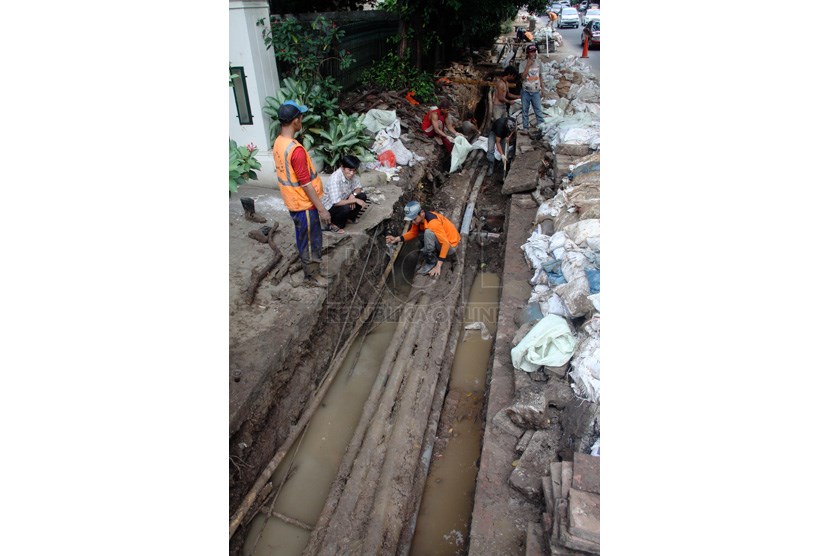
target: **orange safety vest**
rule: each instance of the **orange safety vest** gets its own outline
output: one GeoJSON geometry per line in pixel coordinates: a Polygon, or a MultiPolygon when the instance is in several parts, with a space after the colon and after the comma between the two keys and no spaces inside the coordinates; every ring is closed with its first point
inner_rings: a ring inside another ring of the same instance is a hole
{"type": "MultiPolygon", "coordinates": [[[[291,164],[291,157],[294,150],[301,145],[296,139],[278,136],[274,143],[273,150],[277,179],[282,197],[288,209],[293,212],[311,209],[314,205],[299,182],[291,164]]],[[[318,174],[310,157],[306,151],[307,162],[312,185],[318,197],[322,200],[323,192],[323,183],[321,178],[318,174]]]]}
{"type": "Polygon", "coordinates": [[[460,240],[460,235],[452,222],[442,215],[436,212],[425,211],[425,220],[416,226],[412,226],[406,233],[402,235],[404,241],[408,241],[417,237],[420,231],[432,230],[435,234],[438,241],[441,247],[438,256],[438,260],[445,260],[450,247],[456,247],[460,240]]]}

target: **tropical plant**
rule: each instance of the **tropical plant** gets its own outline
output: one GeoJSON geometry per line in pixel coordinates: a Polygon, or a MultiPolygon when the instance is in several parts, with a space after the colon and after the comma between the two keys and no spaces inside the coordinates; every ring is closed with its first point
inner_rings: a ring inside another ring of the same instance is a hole
{"type": "Polygon", "coordinates": [[[345,154],[351,154],[365,161],[371,160],[373,156],[368,149],[372,143],[372,138],[365,133],[364,117],[357,114],[348,115],[341,111],[337,103],[320,95],[316,85],[311,86],[299,79],[286,78],[274,96],[267,96],[262,111],[272,119],[269,129],[270,139],[274,141],[281,127],[278,118],[278,108],[287,100],[293,100],[309,106],[309,110],[302,119],[303,127],[300,132],[303,146],[309,151],[313,151],[318,160],[322,160],[326,169],[334,169],[340,158],[345,154]]]}
{"type": "Polygon", "coordinates": [[[276,59],[288,66],[293,76],[308,83],[310,89],[320,86],[313,94],[336,101],[342,87],[330,76],[324,77],[322,73],[323,64],[327,62],[336,62],[341,70],[345,70],[354,64],[355,60],[349,51],[337,48],[337,43],[344,37],[345,33],[336,23],[318,15],[311,24],[303,24],[293,17],[284,17],[272,15],[267,27],[264,18],[257,21],[257,25],[263,27],[262,34],[266,47],[273,49],[276,59]]]}
{"type": "Polygon", "coordinates": [[[334,118],[339,109],[337,101],[322,95],[319,86],[309,86],[305,81],[288,77],[282,80],[282,86],[273,97],[268,95],[265,99],[266,103],[262,111],[273,120],[269,126],[269,137],[272,144],[280,130],[280,123],[278,119],[278,107],[288,100],[294,100],[299,103],[307,105],[312,109],[303,118],[304,129],[300,132],[304,134],[309,128],[313,128],[314,132],[319,132],[319,123],[323,120],[327,121],[334,118]]]}
{"type": "Polygon", "coordinates": [[[410,53],[408,49],[402,58],[394,52],[389,52],[363,73],[362,79],[388,90],[398,90],[404,88],[414,91],[415,96],[422,102],[432,102],[436,99],[434,79],[433,75],[425,71],[419,70],[409,62],[410,53]]]}
{"type": "Polygon", "coordinates": [[[337,118],[329,122],[327,129],[319,131],[313,139],[314,151],[323,162],[326,170],[332,170],[336,168],[339,160],[346,154],[351,154],[364,161],[373,159],[374,155],[370,153],[369,149],[373,142],[373,138],[365,133],[366,128],[363,122],[365,116],[356,114],[348,115],[342,112],[337,118]]]}
{"type": "Polygon", "coordinates": [[[234,140],[229,140],[229,188],[230,192],[237,192],[238,186],[251,179],[257,179],[257,174],[253,171],[261,169],[261,164],[256,160],[255,156],[258,150],[253,143],[246,146],[238,146],[234,140]]]}

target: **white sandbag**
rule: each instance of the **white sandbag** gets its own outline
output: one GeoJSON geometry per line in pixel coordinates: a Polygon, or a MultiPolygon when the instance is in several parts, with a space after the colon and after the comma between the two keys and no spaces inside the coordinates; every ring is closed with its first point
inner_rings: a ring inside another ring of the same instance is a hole
{"type": "Polygon", "coordinates": [[[599,318],[595,317],[586,323],[579,335],[580,338],[571,362],[571,368],[569,375],[573,381],[571,385],[576,395],[581,398],[589,400],[595,403],[600,400],[600,335],[599,318]]]}
{"type": "Polygon", "coordinates": [[[547,285],[541,284],[539,285],[535,285],[531,294],[528,300],[528,303],[531,303],[546,299],[549,294],[550,296],[550,287],[547,285]]]}
{"type": "Polygon", "coordinates": [[[511,352],[511,357],[514,368],[523,370],[527,372],[535,372],[541,365],[554,366],[560,366],[569,361],[574,352],[576,340],[566,320],[560,316],[554,315],[548,315],[538,322],[522,340],[511,352]]]}
{"type": "Polygon", "coordinates": [[[582,277],[587,277],[585,273],[585,269],[587,265],[587,258],[583,253],[577,250],[566,250],[561,260],[561,272],[565,279],[569,282],[582,277]]]}
{"type": "Polygon", "coordinates": [[[366,112],[363,122],[366,128],[372,133],[376,133],[398,122],[398,134],[396,137],[400,136],[399,121],[396,115],[396,111],[392,110],[387,110],[371,109],[366,112]]]}
{"type": "Polygon", "coordinates": [[[548,261],[551,257],[548,252],[548,244],[549,240],[548,236],[533,232],[526,242],[520,247],[524,253],[527,260],[531,267],[535,269],[541,268],[542,264],[548,261]]]}
{"type": "Polygon", "coordinates": [[[468,155],[473,148],[467,139],[463,135],[459,135],[454,138],[453,142],[454,144],[451,155],[451,164],[449,173],[453,173],[461,167],[465,161],[468,155]]]}
{"type": "Polygon", "coordinates": [[[579,246],[583,247],[587,246],[587,240],[590,238],[598,238],[600,234],[600,219],[586,219],[564,227],[563,230],[572,241],[579,246]]]}
{"type": "MultiPolygon", "coordinates": [[[[551,253],[552,252],[565,247],[568,237],[564,231],[560,230],[552,235],[550,238],[548,247],[551,253]]],[[[556,257],[558,261],[562,257],[557,257],[556,257]]]]}
{"type": "Polygon", "coordinates": [[[584,273],[578,276],[564,284],[555,287],[554,292],[562,298],[569,313],[574,317],[579,317],[584,316],[593,310],[593,306],[587,298],[590,294],[590,285],[587,277],[584,273]]]}
{"type": "Polygon", "coordinates": [[[545,200],[538,208],[534,222],[537,224],[546,218],[555,218],[566,205],[564,195],[559,191],[553,198],[545,200]]]}
{"type": "Polygon", "coordinates": [[[571,316],[561,297],[555,293],[551,293],[544,301],[540,301],[540,307],[544,315],[557,315],[566,318],[571,318],[571,316]]]}

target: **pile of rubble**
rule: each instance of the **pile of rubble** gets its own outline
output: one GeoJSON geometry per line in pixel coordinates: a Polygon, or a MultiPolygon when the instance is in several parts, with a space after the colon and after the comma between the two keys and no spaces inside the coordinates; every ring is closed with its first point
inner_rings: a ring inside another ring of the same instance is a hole
{"type": "Polygon", "coordinates": [[[543,515],[542,527],[531,528],[529,537],[538,541],[540,532],[549,549],[547,553],[555,555],[592,554],[600,554],[600,458],[576,453],[572,462],[554,462],[550,464],[550,475],[543,478],[546,511],[543,515]]]}
{"type": "Polygon", "coordinates": [[[543,102],[545,115],[544,136],[553,150],[558,152],[558,145],[566,145],[571,151],[575,147],[582,147],[577,154],[587,154],[589,150],[597,150],[600,146],[600,90],[598,81],[587,65],[575,56],[569,56],[563,59],[542,64],[542,75],[550,97],[543,102]]]}

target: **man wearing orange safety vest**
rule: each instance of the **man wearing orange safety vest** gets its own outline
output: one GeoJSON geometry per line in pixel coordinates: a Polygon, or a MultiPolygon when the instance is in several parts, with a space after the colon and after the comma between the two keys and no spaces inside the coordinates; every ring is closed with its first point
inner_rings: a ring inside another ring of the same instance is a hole
{"type": "Polygon", "coordinates": [[[302,115],[308,111],[307,107],[289,99],[278,108],[278,117],[281,124],[281,131],[274,144],[273,150],[277,179],[282,197],[289,211],[295,227],[295,240],[304,272],[305,284],[310,285],[324,285],[326,281],[319,274],[319,267],[322,257],[322,236],[321,223],[327,226],[330,222],[330,214],[325,208],[321,200],[324,192],[322,179],[318,174],[310,157],[304,148],[294,137],[302,128],[302,115]]]}
{"type": "Polygon", "coordinates": [[[442,265],[448,256],[454,255],[460,239],[460,235],[454,225],[449,220],[439,213],[430,211],[424,211],[418,201],[410,201],[404,208],[404,221],[413,221],[410,228],[405,234],[398,236],[387,235],[385,239],[387,244],[394,244],[418,238],[422,241],[422,254],[423,262],[416,270],[418,274],[427,274],[432,277],[440,275],[442,265]]]}

